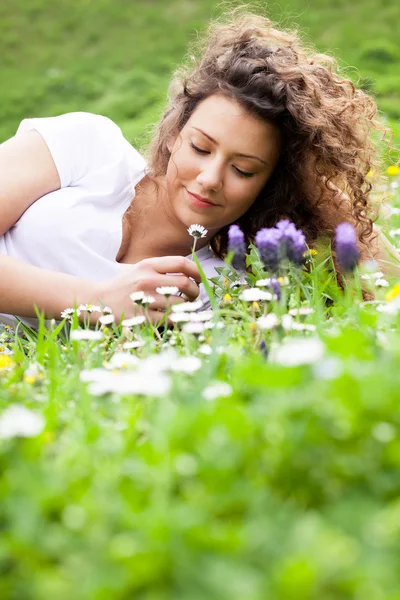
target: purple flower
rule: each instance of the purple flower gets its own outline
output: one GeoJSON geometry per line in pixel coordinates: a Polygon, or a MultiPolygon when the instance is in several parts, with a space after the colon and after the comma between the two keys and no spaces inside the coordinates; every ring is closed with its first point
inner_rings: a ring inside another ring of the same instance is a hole
{"type": "Polygon", "coordinates": [[[338,225],[335,232],[335,245],[338,262],[344,271],[353,271],[357,264],[360,254],[357,244],[357,236],[354,227],[349,223],[345,222],[338,225]]]}
{"type": "Polygon", "coordinates": [[[280,247],[281,233],[278,229],[272,228],[262,228],[257,233],[255,237],[255,244],[258,248],[261,259],[267,269],[273,272],[277,271],[279,265],[280,255],[280,247]]]}
{"type": "Polygon", "coordinates": [[[245,271],[245,260],[246,250],[245,237],[243,233],[238,225],[230,225],[228,232],[228,252],[232,251],[234,252],[232,262],[232,266],[237,270],[245,271]]]}
{"type": "Polygon", "coordinates": [[[306,249],[305,237],[301,230],[296,229],[295,224],[286,219],[277,222],[276,229],[281,232],[281,242],[282,254],[284,255],[292,262],[296,265],[301,265],[304,259],[303,255],[306,249]]]}
{"type": "Polygon", "coordinates": [[[277,297],[277,301],[279,302],[281,298],[281,289],[278,280],[275,278],[271,278],[270,287],[272,287],[273,290],[277,297]]]}

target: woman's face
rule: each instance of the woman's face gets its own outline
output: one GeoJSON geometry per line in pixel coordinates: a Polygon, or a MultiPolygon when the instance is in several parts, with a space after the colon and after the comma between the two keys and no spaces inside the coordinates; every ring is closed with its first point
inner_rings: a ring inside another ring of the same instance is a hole
{"type": "Polygon", "coordinates": [[[250,114],[236,102],[220,95],[213,95],[204,100],[198,105],[188,121],[179,134],[169,147],[171,154],[166,175],[169,210],[179,222],[187,227],[193,223],[201,224],[214,234],[224,226],[234,222],[249,209],[270,177],[278,161],[281,143],[278,129],[272,124],[261,120],[250,114]],[[199,200],[194,195],[209,201],[207,205],[199,200]]]}

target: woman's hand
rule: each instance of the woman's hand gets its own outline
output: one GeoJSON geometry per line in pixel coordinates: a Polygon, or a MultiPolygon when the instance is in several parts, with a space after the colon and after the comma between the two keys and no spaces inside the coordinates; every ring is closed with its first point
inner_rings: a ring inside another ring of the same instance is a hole
{"type": "Polygon", "coordinates": [[[96,302],[111,308],[118,321],[123,314],[125,319],[143,313],[143,308],[133,302],[129,297],[131,293],[141,291],[155,298],[155,302],[149,305],[147,312],[150,320],[154,323],[158,323],[163,316],[163,311],[170,305],[185,301],[177,295],[170,296],[168,299],[164,296],[157,293],[155,288],[163,286],[176,286],[191,301],[196,299],[199,295],[199,288],[195,281],[201,282],[201,278],[196,264],[186,257],[180,256],[165,256],[145,259],[123,270],[123,272],[110,279],[96,284],[96,302]]]}

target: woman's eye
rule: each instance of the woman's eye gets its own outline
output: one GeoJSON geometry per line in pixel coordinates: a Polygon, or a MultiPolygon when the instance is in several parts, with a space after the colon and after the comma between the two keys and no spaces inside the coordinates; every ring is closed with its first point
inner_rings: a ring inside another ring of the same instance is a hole
{"type": "Polygon", "coordinates": [[[249,178],[253,176],[254,174],[255,173],[251,173],[242,171],[235,167],[236,171],[238,172],[240,176],[249,178]]]}
{"type": "Polygon", "coordinates": [[[207,154],[208,152],[199,148],[192,143],[190,143],[190,145],[197,153],[202,154],[207,154]]]}
{"type": "MultiPolygon", "coordinates": [[[[193,150],[198,153],[203,155],[205,154],[209,154],[209,152],[198,147],[191,142],[190,141],[190,145],[193,150]]],[[[249,178],[254,176],[254,173],[251,173],[242,171],[236,167],[234,167],[237,173],[242,177],[244,177],[249,178]]]]}

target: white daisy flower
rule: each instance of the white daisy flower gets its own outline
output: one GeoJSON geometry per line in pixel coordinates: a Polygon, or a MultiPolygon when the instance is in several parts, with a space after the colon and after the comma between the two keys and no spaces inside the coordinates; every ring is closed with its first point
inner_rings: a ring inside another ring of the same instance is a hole
{"type": "Polygon", "coordinates": [[[126,319],[123,320],[121,324],[125,327],[131,327],[143,324],[146,321],[146,317],[143,315],[140,315],[126,319]]]}
{"type": "Polygon", "coordinates": [[[242,291],[239,295],[239,299],[247,302],[251,302],[265,300],[267,301],[276,300],[277,298],[276,294],[272,294],[269,292],[261,290],[257,288],[249,288],[242,291]]]}
{"type": "Polygon", "coordinates": [[[156,288],[156,292],[167,297],[171,296],[172,295],[177,295],[179,292],[179,288],[176,286],[162,286],[156,288]]]}
{"type": "Polygon", "coordinates": [[[210,345],[208,344],[201,344],[203,345],[199,346],[198,351],[202,354],[207,355],[211,355],[212,353],[212,349],[210,345]]]}
{"type": "Polygon", "coordinates": [[[89,313],[98,312],[102,312],[100,306],[89,304],[82,304],[78,306],[79,310],[88,312],[89,313]]]}
{"type": "Polygon", "coordinates": [[[378,278],[380,279],[376,279],[375,284],[376,287],[389,287],[389,284],[387,280],[383,278],[378,278]]]}
{"type": "Polygon", "coordinates": [[[103,339],[104,335],[103,332],[87,329],[78,329],[70,332],[70,339],[76,341],[86,340],[91,341],[97,341],[103,339]]]}
{"type": "Polygon", "coordinates": [[[130,299],[135,303],[141,303],[142,300],[145,296],[145,292],[143,291],[138,291],[130,294],[129,295],[130,299]]]}
{"type": "Polygon", "coordinates": [[[113,310],[108,306],[104,306],[106,307],[103,307],[102,311],[104,315],[112,314],[113,312],[113,310]]]}
{"type": "Polygon", "coordinates": [[[206,324],[201,322],[188,322],[183,325],[182,330],[183,332],[188,333],[200,335],[200,334],[205,333],[204,332],[206,328],[206,324]]]}
{"type": "Polygon", "coordinates": [[[294,316],[301,315],[309,315],[315,312],[313,308],[304,306],[304,307],[297,308],[293,308],[288,311],[290,315],[294,316]]]}
{"type": "Polygon", "coordinates": [[[134,394],[148,396],[157,396],[162,397],[169,392],[171,385],[171,380],[166,374],[160,373],[152,374],[152,377],[135,372],[110,372],[105,370],[101,378],[98,373],[95,379],[89,384],[88,389],[89,393],[96,395],[103,395],[107,393],[114,393],[120,395],[130,395],[134,394]]]}
{"type": "Polygon", "coordinates": [[[189,314],[185,312],[180,313],[178,312],[170,315],[169,318],[172,322],[177,323],[184,322],[188,322],[189,320],[189,314]]]}
{"type": "Polygon", "coordinates": [[[202,361],[198,357],[191,356],[187,357],[180,357],[173,362],[170,366],[170,370],[174,372],[182,372],[190,374],[200,369],[202,365],[202,361]]]}
{"type": "Polygon", "coordinates": [[[275,313],[270,313],[265,316],[260,317],[256,322],[257,327],[262,330],[270,330],[278,326],[280,322],[279,319],[275,313]]]}
{"type": "Polygon", "coordinates": [[[291,327],[291,329],[298,331],[310,331],[315,332],[317,327],[313,324],[304,323],[300,323],[293,321],[291,327]]]}
{"type": "Polygon", "coordinates": [[[127,352],[116,352],[106,364],[106,368],[110,370],[117,369],[125,369],[137,366],[140,362],[137,356],[135,356],[127,352]]]}
{"type": "Polygon", "coordinates": [[[78,317],[80,316],[81,312],[79,309],[71,308],[67,308],[61,312],[61,318],[64,319],[72,319],[72,316],[76,313],[78,317]]]}
{"type": "Polygon", "coordinates": [[[394,237],[399,236],[400,236],[400,228],[398,229],[394,229],[389,231],[390,236],[394,237]]]}
{"type": "Polygon", "coordinates": [[[271,361],[280,365],[289,367],[315,363],[323,357],[325,349],[324,345],[320,339],[315,337],[316,338],[287,338],[287,342],[275,347],[271,347],[271,361]]]}
{"type": "Polygon", "coordinates": [[[191,224],[187,231],[190,235],[195,238],[203,238],[207,236],[208,230],[203,226],[199,224],[191,224]]]}
{"type": "Polygon", "coordinates": [[[40,415],[31,411],[24,406],[16,403],[8,407],[0,416],[0,438],[4,439],[8,439],[16,437],[21,437],[30,438],[39,435],[43,430],[45,426],[45,419],[40,415]]]}
{"type": "Polygon", "coordinates": [[[98,320],[101,324],[102,325],[109,325],[115,322],[115,316],[112,314],[103,314],[103,316],[100,316],[98,320]]]}
{"type": "Polygon", "coordinates": [[[231,395],[233,391],[232,386],[225,382],[221,381],[217,381],[212,383],[204,389],[202,393],[202,397],[209,401],[212,401],[220,397],[227,397],[231,395]]]}
{"type": "Polygon", "coordinates": [[[131,349],[136,349],[144,346],[145,344],[146,343],[142,340],[134,340],[136,341],[132,341],[123,343],[122,348],[126,350],[131,349]]]}
{"type": "Polygon", "coordinates": [[[214,315],[214,311],[210,309],[211,310],[205,310],[197,313],[190,313],[189,316],[189,320],[192,322],[203,322],[208,321],[212,319],[214,315]]]}
{"type": "Polygon", "coordinates": [[[142,298],[141,303],[144,307],[145,306],[149,305],[155,302],[155,298],[153,296],[149,295],[146,295],[142,298]]]}
{"type": "Polygon", "coordinates": [[[198,299],[192,302],[187,302],[176,304],[174,304],[171,308],[173,313],[182,312],[194,312],[198,310],[203,307],[203,303],[201,299],[199,297],[198,299]]]}

